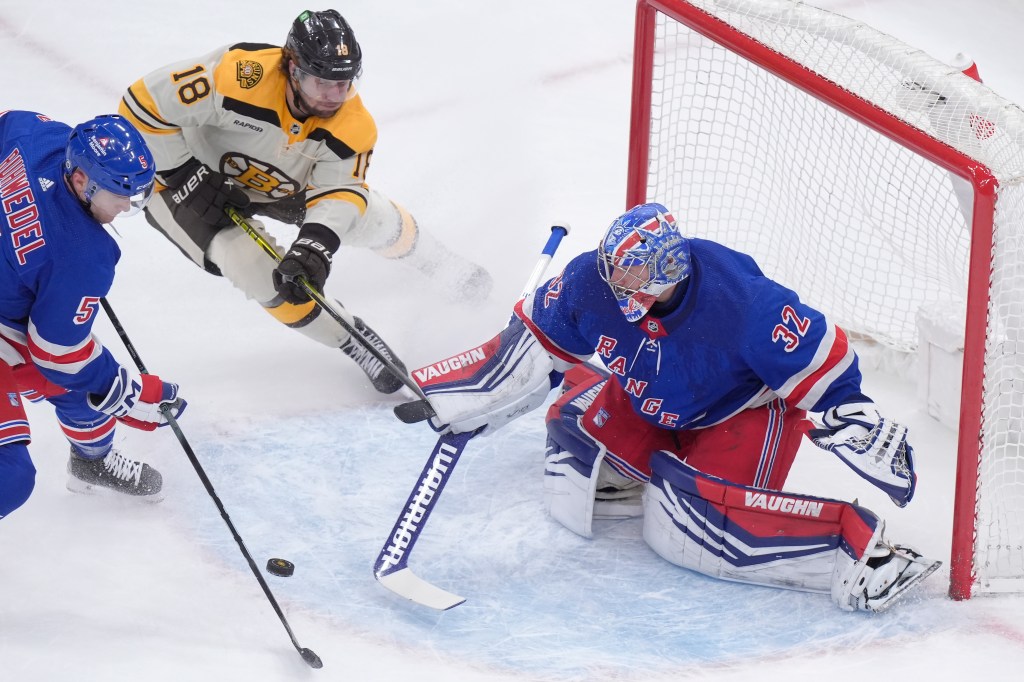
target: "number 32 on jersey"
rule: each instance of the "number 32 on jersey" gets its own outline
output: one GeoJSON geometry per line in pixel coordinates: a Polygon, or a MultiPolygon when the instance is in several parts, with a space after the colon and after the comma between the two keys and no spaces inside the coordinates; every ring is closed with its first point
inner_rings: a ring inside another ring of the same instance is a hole
{"type": "Polygon", "coordinates": [[[782,310],[781,314],[782,322],[775,326],[772,333],[772,340],[776,342],[783,341],[786,353],[791,352],[798,348],[800,341],[806,334],[810,326],[810,318],[800,317],[791,305],[786,305],[782,310]]]}

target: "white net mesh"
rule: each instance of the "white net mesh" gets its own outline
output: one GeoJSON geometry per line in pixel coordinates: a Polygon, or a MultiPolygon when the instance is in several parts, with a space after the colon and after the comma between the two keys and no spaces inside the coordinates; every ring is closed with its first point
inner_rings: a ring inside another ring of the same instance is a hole
{"type": "MultiPolygon", "coordinates": [[[[924,306],[965,307],[971,242],[972,186],[905,146],[659,11],[655,34],[647,197],[669,206],[687,234],[712,239],[751,254],[768,275],[788,286],[853,334],[864,335],[898,351],[912,351],[917,343],[916,314],[924,306]]],[[[1024,456],[1020,435],[1024,420],[1024,194],[1024,112],[958,70],[864,25],[825,11],[784,0],[732,1],[694,0],[691,4],[871,104],[872,119],[899,139],[884,110],[987,166],[998,181],[982,416],[981,475],[978,482],[976,568],[981,587],[1003,587],[1007,578],[1024,590],[1024,456]]],[[[672,13],[674,1],[657,3],[672,13]]]]}

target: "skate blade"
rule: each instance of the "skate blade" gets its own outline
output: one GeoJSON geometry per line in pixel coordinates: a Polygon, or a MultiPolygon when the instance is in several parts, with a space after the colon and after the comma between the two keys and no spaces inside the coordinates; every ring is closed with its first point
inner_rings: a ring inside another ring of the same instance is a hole
{"type": "Polygon", "coordinates": [[[881,613],[887,610],[895,603],[901,599],[909,589],[917,585],[937,570],[941,565],[942,561],[935,561],[921,572],[904,582],[893,588],[889,593],[883,602],[871,606],[870,610],[875,613],[881,613]]]}
{"type": "Polygon", "coordinates": [[[66,486],[68,490],[77,494],[104,496],[115,496],[119,499],[135,500],[141,502],[153,504],[160,502],[164,499],[164,494],[162,490],[156,493],[149,495],[134,495],[122,492],[103,486],[92,484],[81,480],[69,474],[67,477],[66,486]]]}

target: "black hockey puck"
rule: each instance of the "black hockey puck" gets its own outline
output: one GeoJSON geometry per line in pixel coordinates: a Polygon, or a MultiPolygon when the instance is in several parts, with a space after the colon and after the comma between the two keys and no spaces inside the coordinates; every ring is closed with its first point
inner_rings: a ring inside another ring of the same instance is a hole
{"type": "Polygon", "coordinates": [[[293,562],[278,558],[272,558],[268,560],[266,567],[267,571],[272,574],[281,577],[289,577],[293,575],[295,568],[293,562]]]}

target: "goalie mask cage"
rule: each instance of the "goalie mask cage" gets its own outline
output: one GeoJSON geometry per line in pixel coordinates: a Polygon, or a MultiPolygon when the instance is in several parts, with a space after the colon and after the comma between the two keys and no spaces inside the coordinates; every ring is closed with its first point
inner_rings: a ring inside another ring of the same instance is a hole
{"type": "Polygon", "coordinates": [[[655,200],[673,209],[684,231],[751,253],[768,275],[797,291],[806,302],[824,311],[854,338],[866,338],[897,351],[912,352],[917,345],[916,316],[921,309],[942,310],[964,329],[964,361],[949,593],[958,600],[983,591],[1024,591],[1024,294],[1024,112],[958,70],[865,25],[830,12],[786,0],[638,0],[627,204],[655,200]]]}

